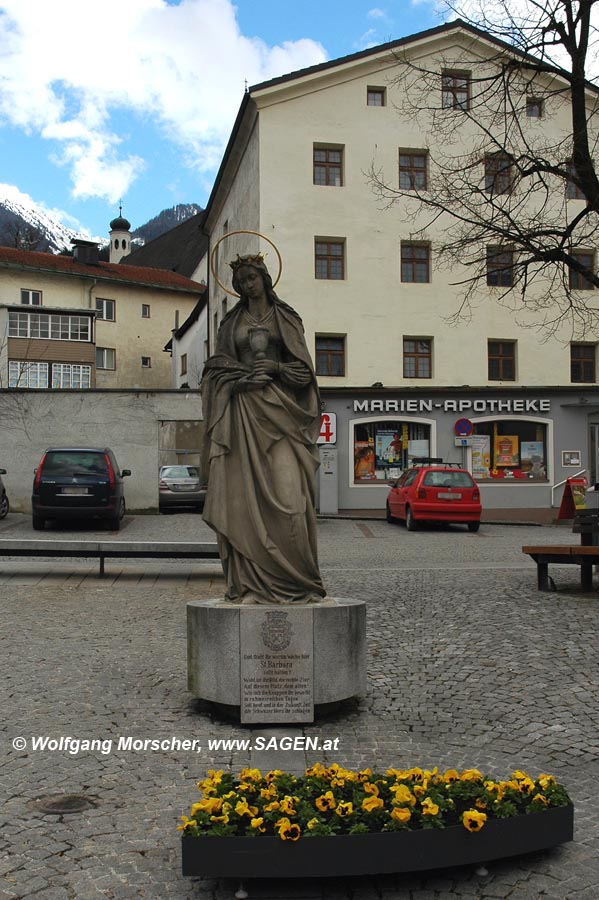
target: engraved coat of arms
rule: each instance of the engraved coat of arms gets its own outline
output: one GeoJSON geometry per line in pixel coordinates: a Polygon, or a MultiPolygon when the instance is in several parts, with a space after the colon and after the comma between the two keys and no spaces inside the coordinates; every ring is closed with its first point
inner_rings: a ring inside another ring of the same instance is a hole
{"type": "Polygon", "coordinates": [[[284,611],[273,611],[267,613],[261,628],[262,639],[266,647],[273,651],[280,651],[286,649],[290,644],[293,632],[291,624],[288,618],[288,613],[284,611]]]}

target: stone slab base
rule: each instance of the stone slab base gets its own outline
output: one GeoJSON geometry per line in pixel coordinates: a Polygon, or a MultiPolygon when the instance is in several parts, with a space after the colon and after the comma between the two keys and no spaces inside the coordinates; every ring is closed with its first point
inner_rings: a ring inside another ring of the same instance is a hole
{"type": "Polygon", "coordinates": [[[336,703],[363,693],[366,689],[366,609],[364,601],[349,599],[333,599],[321,604],[293,604],[282,606],[245,607],[213,599],[200,601],[191,601],[187,605],[188,659],[188,688],[196,698],[230,707],[239,707],[241,703],[241,682],[240,635],[244,625],[244,617],[256,610],[284,610],[291,617],[301,610],[304,621],[307,609],[313,618],[313,646],[314,672],[313,701],[315,706],[336,703]]]}

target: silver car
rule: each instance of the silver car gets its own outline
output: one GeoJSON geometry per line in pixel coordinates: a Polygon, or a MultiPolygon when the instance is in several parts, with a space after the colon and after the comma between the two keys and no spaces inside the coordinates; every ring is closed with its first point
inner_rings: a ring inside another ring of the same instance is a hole
{"type": "Polygon", "coordinates": [[[172,465],[161,467],[159,471],[159,509],[193,507],[199,511],[203,510],[207,485],[201,483],[198,467],[187,465],[172,465]]]}
{"type": "Polygon", "coordinates": [[[9,502],[4,485],[2,479],[1,475],[7,474],[7,472],[4,468],[0,468],[0,520],[6,517],[9,511],[9,502]]]}

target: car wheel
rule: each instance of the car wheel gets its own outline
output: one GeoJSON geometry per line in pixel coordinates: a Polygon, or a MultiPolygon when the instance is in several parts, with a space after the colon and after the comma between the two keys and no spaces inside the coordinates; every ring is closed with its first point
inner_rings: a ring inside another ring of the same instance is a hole
{"type": "Polygon", "coordinates": [[[5,493],[0,500],[0,520],[6,517],[9,511],[9,503],[8,498],[5,493]]]}
{"type": "Polygon", "coordinates": [[[417,531],[417,524],[410,507],[406,507],[406,527],[408,531],[417,531]]]}
{"type": "Polygon", "coordinates": [[[34,530],[44,530],[45,524],[45,520],[42,516],[32,515],[32,526],[34,530]]]}
{"type": "Polygon", "coordinates": [[[121,498],[119,506],[118,514],[114,517],[108,520],[109,522],[109,529],[112,531],[119,531],[121,526],[122,519],[124,518],[125,512],[125,502],[124,498],[121,498]]]}
{"type": "Polygon", "coordinates": [[[468,531],[471,532],[475,533],[479,531],[480,527],[480,522],[469,522],[467,528],[468,526],[468,531]]]}
{"type": "Polygon", "coordinates": [[[395,519],[391,513],[390,507],[388,502],[387,501],[386,508],[386,521],[389,523],[395,523],[395,519]]]}

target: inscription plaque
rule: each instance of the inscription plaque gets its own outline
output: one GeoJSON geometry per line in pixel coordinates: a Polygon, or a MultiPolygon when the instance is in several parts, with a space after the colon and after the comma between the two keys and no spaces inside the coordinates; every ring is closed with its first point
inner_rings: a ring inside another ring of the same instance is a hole
{"type": "Polygon", "coordinates": [[[313,610],[307,608],[279,607],[275,609],[258,606],[240,609],[240,693],[241,697],[240,718],[242,723],[267,723],[310,722],[314,721],[314,663],[313,610]]]}

